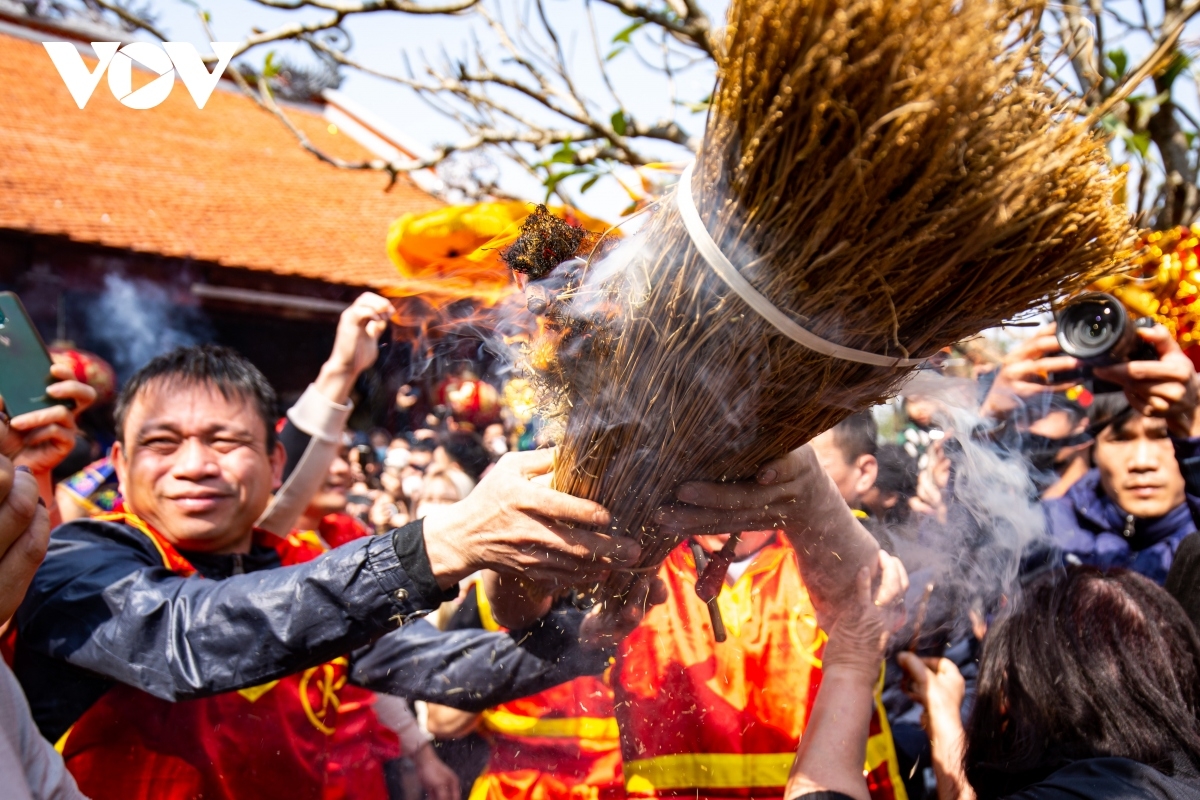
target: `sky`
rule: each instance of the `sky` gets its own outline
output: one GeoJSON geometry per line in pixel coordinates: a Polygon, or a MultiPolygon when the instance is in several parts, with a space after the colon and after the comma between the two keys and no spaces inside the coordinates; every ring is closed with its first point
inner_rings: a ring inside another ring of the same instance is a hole
{"type": "MultiPolygon", "coordinates": [[[[352,39],[351,57],[383,72],[403,72],[406,59],[418,68],[425,59],[440,61],[445,55],[464,56],[476,40],[490,56],[499,54],[494,35],[476,15],[410,15],[394,11],[351,17],[345,25],[352,39]]],[[[209,11],[217,40],[241,40],[254,28],[267,29],[293,22],[320,18],[329,13],[313,9],[285,12],[247,0],[188,0],[149,0],[149,6],[171,39],[192,41],[203,50],[207,39],[197,19],[198,6],[209,11]]],[[[409,89],[385,80],[347,69],[343,92],[416,140],[430,146],[460,140],[464,134],[457,124],[430,108],[409,89]]],[[[644,66],[629,50],[608,63],[613,82],[629,110],[643,121],[672,117],[692,135],[701,132],[704,116],[672,103],[666,77],[644,66]]],[[[581,93],[597,102],[605,118],[617,109],[596,68],[597,57],[587,20],[585,0],[543,0],[549,19],[560,35],[581,93]]],[[[586,194],[578,194],[582,178],[566,184],[585,212],[613,221],[629,203],[629,197],[616,181],[604,177],[586,194]]],[[[532,200],[542,200],[545,192],[536,179],[503,158],[492,159],[500,169],[500,186],[509,193],[532,200]]],[[[709,94],[714,76],[711,62],[706,61],[676,76],[676,98],[695,102],[709,94]]],[[[631,21],[605,4],[592,0],[602,55],[612,48],[612,38],[631,21]]],[[[1115,21],[1109,19],[1104,32],[1108,48],[1123,47],[1134,64],[1149,48],[1146,36],[1135,33],[1123,40],[1114,40],[1115,21]]],[[[531,0],[485,0],[490,11],[504,15],[506,31],[515,36],[514,16],[532,8],[531,0]]],[[[1182,77],[1175,99],[1200,119],[1200,98],[1191,69],[1182,77]]],[[[258,67],[271,49],[305,58],[307,53],[288,43],[255,49],[246,58],[258,67]]],[[[1139,3],[1128,0],[1110,0],[1105,6],[1131,20],[1139,19],[1139,3]]],[[[689,155],[680,148],[647,146],[655,158],[678,161],[689,155]]],[[[703,7],[718,24],[727,8],[726,0],[700,0],[703,7]]],[[[1194,22],[1184,38],[1193,42],[1200,32],[1200,22],[1194,22]]],[[[653,56],[654,44],[642,39],[639,52],[653,56]]],[[[1162,3],[1147,3],[1153,19],[1162,3]]],[[[1125,149],[1117,142],[1113,152],[1122,159],[1125,149]]],[[[522,108],[535,116],[540,112],[527,103],[522,108]]],[[[625,180],[636,183],[636,178],[624,170],[625,180]]],[[[1153,181],[1160,175],[1151,168],[1153,181]]]]}
{"type": "MultiPolygon", "coordinates": [[[[493,34],[475,15],[407,15],[395,11],[351,17],[346,26],[353,40],[352,57],[381,71],[404,72],[405,56],[416,68],[425,59],[439,61],[444,53],[464,55],[475,37],[489,53],[497,53],[493,34]]],[[[462,128],[430,107],[405,86],[347,69],[341,91],[418,141],[430,146],[462,139],[462,128]]],[[[692,134],[701,132],[704,116],[671,104],[666,77],[647,69],[628,51],[609,62],[613,82],[630,112],[649,121],[672,116],[692,134]]],[[[601,79],[583,0],[544,0],[548,16],[559,33],[582,93],[601,104],[607,117],[617,109],[601,79]]],[[[217,41],[242,40],[254,27],[268,29],[299,20],[317,19],[328,13],[309,9],[291,12],[268,8],[248,0],[199,0],[210,16],[217,41]]],[[[182,0],[156,0],[150,5],[165,33],[174,41],[191,41],[207,53],[207,39],[197,18],[196,7],[182,0]]],[[[604,178],[585,194],[574,193],[585,212],[614,221],[631,200],[614,179],[604,178]]],[[[676,76],[676,89],[679,99],[694,102],[710,93],[714,74],[709,61],[676,76]]],[[[546,195],[539,183],[522,169],[508,162],[501,166],[501,186],[511,194],[539,201],[546,195]]],[[[594,9],[602,56],[612,49],[612,38],[632,21],[609,7],[595,2],[594,9]]],[[[247,55],[248,62],[260,67],[270,48],[302,59],[307,54],[286,45],[261,47],[247,55]]],[[[503,0],[488,5],[505,13],[510,24],[515,10],[529,7],[527,0],[503,0]]],[[[681,149],[665,145],[652,153],[657,159],[677,160],[688,155],[681,149]]],[[[716,21],[723,17],[725,2],[704,2],[705,7],[716,21]]],[[[655,52],[644,42],[640,49],[647,54],[655,52]]],[[[511,34],[516,27],[505,25],[511,34]]],[[[576,190],[583,181],[574,181],[576,190]]]]}

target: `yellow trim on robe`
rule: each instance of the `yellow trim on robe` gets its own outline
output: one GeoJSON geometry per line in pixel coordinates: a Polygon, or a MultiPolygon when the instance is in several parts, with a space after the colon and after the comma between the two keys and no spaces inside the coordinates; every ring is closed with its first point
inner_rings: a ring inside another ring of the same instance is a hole
{"type": "Polygon", "coordinates": [[[652,794],[657,790],[672,789],[698,789],[782,787],[786,785],[795,756],[794,752],[763,754],[693,753],[669,755],[624,762],[624,770],[627,790],[631,793],[652,794]]]}
{"type": "Polygon", "coordinates": [[[882,732],[868,739],[866,751],[866,771],[874,771],[885,759],[888,764],[888,774],[892,787],[894,800],[908,800],[905,785],[899,771],[898,759],[886,712],[882,702],[882,691],[886,670],[886,663],[881,668],[881,672],[874,695],[877,718],[882,732]]]}
{"type": "MultiPolygon", "coordinates": [[[[733,754],[709,753],[677,754],[624,762],[624,771],[627,791],[631,794],[653,794],[658,790],[685,789],[766,788],[786,786],[795,757],[795,752],[767,754],[733,754]]],[[[904,784],[899,774],[895,750],[881,697],[886,667],[882,665],[874,693],[876,710],[881,728],[881,732],[868,738],[866,749],[865,772],[873,771],[886,760],[895,800],[907,800],[904,784]]]]}
{"type": "Polygon", "coordinates": [[[594,740],[610,740],[615,748],[619,743],[619,734],[616,718],[574,717],[540,718],[520,715],[496,708],[483,711],[481,722],[490,731],[511,736],[555,738],[572,738],[594,740]]]}
{"type": "Polygon", "coordinates": [[[73,723],[54,744],[54,748],[60,755],[64,752],[66,743],[74,727],[73,723]]]}
{"type": "Polygon", "coordinates": [[[250,702],[253,703],[276,686],[281,681],[277,680],[273,680],[266,683],[237,690],[237,693],[250,702]]]}

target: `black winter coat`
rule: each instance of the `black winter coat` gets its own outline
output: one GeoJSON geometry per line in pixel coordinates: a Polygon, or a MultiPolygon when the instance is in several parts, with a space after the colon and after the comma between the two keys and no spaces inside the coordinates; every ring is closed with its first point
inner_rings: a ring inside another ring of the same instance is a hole
{"type": "Polygon", "coordinates": [[[203,578],[186,578],[164,568],[162,558],[150,538],[121,523],[79,519],[55,529],[46,558],[16,616],[18,635],[14,667],[43,736],[54,742],[115,683],[125,683],[169,702],[193,699],[255,686],[353,652],[351,680],[364,688],[476,711],[605,669],[608,653],[581,651],[577,638],[582,612],[561,607],[530,630],[507,633],[476,631],[442,632],[420,618],[458,591],[441,592],[429,567],[419,520],[388,535],[354,541],[307,563],[283,568],[274,550],[257,545],[247,555],[184,554],[203,578]]]}

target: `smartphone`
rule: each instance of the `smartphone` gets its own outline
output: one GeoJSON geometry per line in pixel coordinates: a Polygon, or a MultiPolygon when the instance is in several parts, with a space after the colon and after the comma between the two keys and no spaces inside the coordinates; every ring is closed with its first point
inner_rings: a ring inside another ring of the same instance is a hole
{"type": "Polygon", "coordinates": [[[52,363],[50,354],[17,295],[11,292],[0,292],[0,395],[3,399],[6,412],[13,417],[32,411],[48,407],[58,402],[46,394],[46,388],[53,380],[50,370],[52,363]]]}

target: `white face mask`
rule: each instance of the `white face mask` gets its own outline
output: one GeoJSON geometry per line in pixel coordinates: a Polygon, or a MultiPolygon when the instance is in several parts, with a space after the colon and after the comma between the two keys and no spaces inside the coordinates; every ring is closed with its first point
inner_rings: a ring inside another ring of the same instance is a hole
{"type": "Polygon", "coordinates": [[[508,452],[508,446],[506,441],[500,437],[495,437],[487,442],[487,447],[493,454],[498,456],[503,455],[508,452]]]}
{"type": "Polygon", "coordinates": [[[402,480],[401,485],[401,490],[405,497],[412,498],[420,491],[423,485],[423,477],[420,475],[409,475],[402,480]]]}

